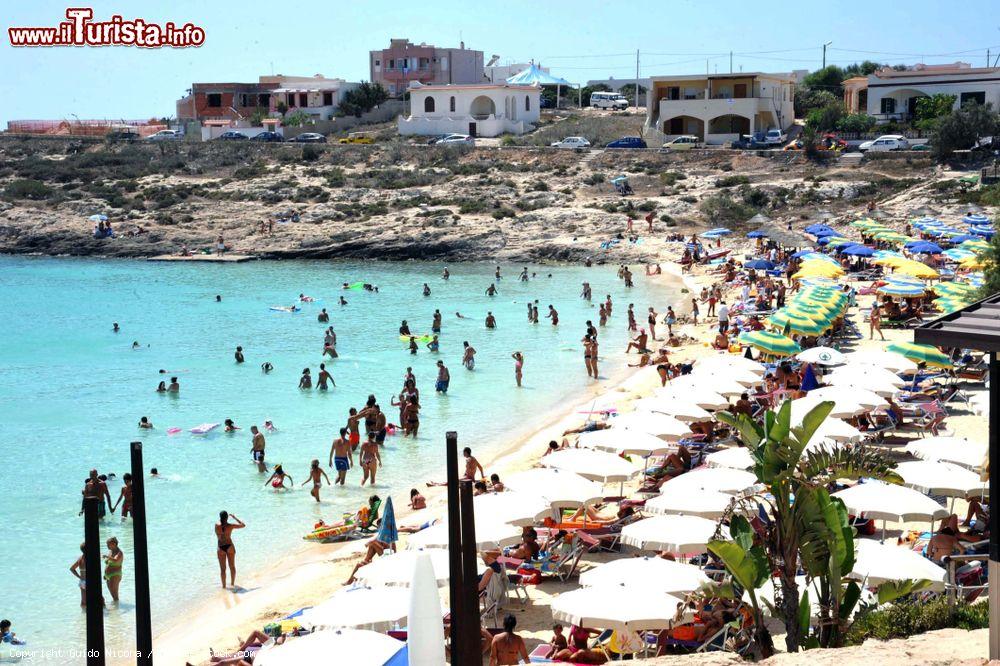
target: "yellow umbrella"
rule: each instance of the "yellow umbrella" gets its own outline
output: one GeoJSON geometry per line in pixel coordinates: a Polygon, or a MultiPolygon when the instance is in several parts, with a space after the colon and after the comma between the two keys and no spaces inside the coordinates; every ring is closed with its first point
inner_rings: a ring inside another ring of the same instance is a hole
{"type": "Polygon", "coordinates": [[[977,257],[968,257],[960,261],[960,265],[962,268],[973,269],[980,269],[985,267],[984,263],[980,257],[976,256],[977,257]]]}
{"type": "Polygon", "coordinates": [[[914,261],[898,264],[894,268],[894,272],[912,276],[923,279],[930,279],[937,278],[939,274],[936,270],[924,264],[914,261]]]}
{"type": "Polygon", "coordinates": [[[908,261],[906,258],[899,256],[886,256],[874,260],[873,263],[880,265],[893,267],[901,263],[908,261]]]}

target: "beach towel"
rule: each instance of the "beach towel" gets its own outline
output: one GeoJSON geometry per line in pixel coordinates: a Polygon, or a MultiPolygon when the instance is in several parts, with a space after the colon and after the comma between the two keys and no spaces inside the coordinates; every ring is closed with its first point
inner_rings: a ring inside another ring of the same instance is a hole
{"type": "Polygon", "coordinates": [[[392,544],[398,540],[398,532],[391,497],[388,497],[384,506],[380,528],[376,536],[376,540],[388,544],[392,544]]]}

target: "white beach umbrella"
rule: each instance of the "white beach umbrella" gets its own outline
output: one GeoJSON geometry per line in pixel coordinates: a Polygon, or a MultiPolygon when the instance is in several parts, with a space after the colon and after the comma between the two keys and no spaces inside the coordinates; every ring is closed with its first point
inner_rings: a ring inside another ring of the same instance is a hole
{"type": "Polygon", "coordinates": [[[663,492],[674,492],[708,490],[723,492],[738,493],[756,484],[757,480],[754,474],[741,470],[720,467],[693,471],[682,474],[664,483],[661,488],[663,492]]]}
{"type": "Polygon", "coordinates": [[[698,489],[694,493],[690,489],[674,490],[668,488],[668,484],[664,484],[662,493],[648,500],[642,509],[648,513],[664,515],[675,514],[691,515],[711,519],[715,519],[723,516],[727,508],[733,500],[733,495],[723,493],[716,491],[698,489]]]}
{"type": "MultiPolygon", "coordinates": [[[[834,404],[829,416],[833,418],[848,418],[871,410],[871,408],[865,406],[858,402],[850,400],[848,396],[841,395],[831,400],[834,404]]],[[[814,390],[805,397],[791,401],[791,419],[793,423],[800,424],[806,415],[813,409],[825,400],[819,397],[813,397],[814,390]]]]}
{"type": "Polygon", "coordinates": [[[687,593],[697,589],[711,581],[703,571],[694,565],[672,561],[657,557],[646,556],[622,558],[599,565],[582,573],[579,580],[582,586],[599,588],[620,587],[635,593],[644,594],[650,591],[668,593],[687,593]]]}
{"type": "Polygon", "coordinates": [[[917,364],[904,356],[900,354],[884,350],[866,350],[853,352],[846,354],[848,365],[874,366],[887,369],[896,372],[912,371],[917,369],[917,364]]]}
{"type": "Polygon", "coordinates": [[[713,453],[706,456],[705,462],[710,467],[718,467],[738,469],[750,469],[754,464],[754,460],[749,451],[744,447],[731,447],[713,453]]]}
{"type": "MultiPolygon", "coordinates": [[[[359,569],[356,575],[357,580],[361,583],[370,587],[385,586],[399,586],[406,587],[410,585],[417,560],[421,553],[425,553],[429,555],[434,574],[439,585],[447,583],[449,579],[449,558],[448,551],[443,549],[429,549],[424,551],[418,550],[407,550],[381,556],[375,559],[369,564],[359,569]]],[[[481,572],[486,568],[479,562],[478,570],[481,572]]]]}
{"type": "Polygon", "coordinates": [[[729,407],[729,401],[721,395],[706,386],[683,386],[679,385],[673,386],[669,382],[667,386],[656,389],[653,394],[652,398],[645,398],[636,402],[637,408],[639,404],[649,400],[668,401],[677,401],[685,403],[692,403],[706,409],[724,409],[729,407]]]}
{"type": "Polygon", "coordinates": [[[280,645],[269,646],[259,650],[254,659],[255,666],[299,666],[303,664],[314,664],[327,663],[333,659],[340,663],[348,663],[359,666],[382,666],[404,647],[404,643],[386,635],[372,631],[352,629],[321,630],[304,636],[290,638],[280,645]]]}
{"type": "Polygon", "coordinates": [[[946,573],[944,569],[911,549],[902,546],[886,545],[871,539],[856,539],[856,561],[852,570],[847,576],[873,586],[889,581],[914,580],[932,580],[931,590],[943,590],[946,573]]]}
{"type": "Polygon", "coordinates": [[[846,507],[856,515],[865,514],[868,518],[899,522],[930,521],[947,516],[949,512],[934,500],[916,490],[902,486],[871,480],[832,494],[832,496],[841,499],[846,507]]]}
{"type": "Polygon", "coordinates": [[[513,474],[506,478],[505,485],[508,489],[521,492],[540,495],[552,505],[560,507],[578,507],[602,499],[604,494],[602,485],[586,479],[575,473],[557,469],[533,469],[513,474]]]}
{"type": "Polygon", "coordinates": [[[824,366],[832,366],[844,364],[846,359],[844,354],[837,350],[829,347],[820,346],[808,349],[798,354],[796,358],[803,362],[824,366]]]}
{"type": "MultiPolygon", "coordinates": [[[[508,523],[499,522],[488,515],[476,514],[475,527],[476,546],[477,550],[488,550],[515,544],[520,541],[522,529],[508,523]]],[[[408,536],[407,543],[407,549],[447,549],[449,545],[449,522],[445,520],[408,536]]]]}
{"type": "Polygon", "coordinates": [[[987,452],[987,445],[982,442],[971,442],[962,438],[955,437],[935,436],[915,440],[906,446],[905,451],[918,458],[925,460],[937,460],[951,462],[973,470],[978,470],[982,468],[987,452]]]}
{"type": "MultiPolygon", "coordinates": [[[[551,609],[554,620],[585,627],[634,631],[664,629],[672,626],[678,609],[684,606],[683,600],[678,597],[655,591],[641,594],[618,587],[585,587],[562,593],[553,599],[551,609]]],[[[689,621],[693,615],[686,610],[680,621],[689,621]]]]}
{"type": "Polygon", "coordinates": [[[696,379],[702,382],[709,382],[705,385],[714,388],[713,382],[717,381],[720,376],[724,377],[727,382],[735,382],[745,387],[757,386],[763,382],[763,377],[758,373],[739,367],[720,368],[712,367],[700,369],[696,367],[692,373],[688,376],[696,379]]]}
{"type": "Polygon", "coordinates": [[[924,493],[953,497],[981,496],[988,492],[988,485],[974,472],[954,464],[942,461],[917,460],[899,463],[894,471],[902,477],[905,485],[924,493]]]}
{"type": "Polygon", "coordinates": [[[675,417],[660,413],[646,412],[631,412],[615,418],[612,422],[614,430],[625,430],[643,433],[668,441],[675,441],[679,438],[692,435],[689,426],[675,417]]]}
{"type": "Polygon", "coordinates": [[[636,411],[632,413],[640,414],[649,413],[670,416],[682,422],[700,422],[711,421],[713,418],[712,414],[702,407],[692,401],[676,400],[660,397],[650,397],[635,401],[633,405],[636,411]]]}
{"type": "Polygon", "coordinates": [[[824,377],[825,382],[832,385],[849,384],[864,386],[864,382],[875,380],[879,382],[901,387],[907,385],[907,381],[890,370],[881,367],[849,364],[833,371],[824,377]],[[862,383],[858,383],[859,379],[862,383]]]}
{"type": "Polygon", "coordinates": [[[474,497],[473,502],[476,517],[489,516],[492,522],[508,523],[519,526],[532,525],[541,520],[551,513],[551,506],[546,500],[536,493],[508,491],[499,493],[488,493],[474,497]]]}
{"type": "Polygon", "coordinates": [[[724,373],[716,374],[705,373],[701,374],[692,374],[679,377],[668,382],[665,389],[670,389],[675,393],[684,393],[690,390],[707,390],[725,397],[732,396],[738,396],[747,391],[745,386],[730,378],[724,373]]]}
{"type": "MultiPolygon", "coordinates": [[[[366,628],[377,631],[385,631],[406,620],[409,610],[411,591],[406,587],[353,587],[339,590],[327,600],[311,608],[304,610],[298,620],[305,628],[366,628]]],[[[448,612],[444,609],[442,616],[448,612]]]]}
{"type": "Polygon", "coordinates": [[[577,474],[584,478],[605,483],[628,481],[642,470],[615,454],[581,448],[579,449],[564,449],[543,457],[540,462],[543,466],[577,474]]]}
{"type": "MultiPolygon", "coordinates": [[[[634,455],[644,457],[666,453],[674,448],[664,439],[640,431],[625,429],[620,429],[616,426],[610,429],[581,434],[578,440],[578,445],[583,448],[615,454],[634,455]]],[[[674,437],[671,441],[677,441],[680,437],[674,437]]]]}
{"type": "Polygon", "coordinates": [[[844,404],[857,403],[869,410],[881,407],[888,406],[888,402],[882,397],[871,391],[855,386],[848,387],[834,386],[827,386],[810,391],[807,397],[812,400],[819,401],[831,400],[838,406],[844,404]]]}
{"type": "Polygon", "coordinates": [[[741,355],[729,354],[718,354],[697,360],[694,365],[694,372],[702,372],[706,370],[714,370],[725,371],[731,369],[736,369],[753,373],[762,376],[767,372],[766,366],[752,359],[748,359],[741,355]]]}
{"type": "Polygon", "coordinates": [[[660,515],[634,522],[622,528],[621,537],[622,543],[644,550],[666,551],[689,554],[706,552],[706,546],[716,531],[717,521],[696,516],[682,515],[660,515]]]}
{"type": "Polygon", "coordinates": [[[872,393],[884,398],[892,397],[896,395],[901,391],[900,387],[876,377],[867,380],[860,376],[849,376],[841,379],[835,384],[824,387],[842,389],[847,391],[862,390],[868,393],[872,393]]]}
{"type": "MultiPolygon", "coordinates": [[[[850,442],[860,440],[864,435],[861,431],[843,420],[835,418],[827,418],[821,424],[815,432],[810,444],[826,439],[838,442],[850,442]]],[[[796,425],[802,424],[800,420],[796,425]]]]}

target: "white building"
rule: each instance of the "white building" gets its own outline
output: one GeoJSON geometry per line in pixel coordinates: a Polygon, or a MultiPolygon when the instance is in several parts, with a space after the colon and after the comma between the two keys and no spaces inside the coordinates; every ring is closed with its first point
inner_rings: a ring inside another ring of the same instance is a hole
{"type": "Polygon", "coordinates": [[[468,134],[472,136],[494,137],[505,133],[522,134],[533,129],[539,118],[540,88],[536,86],[486,85],[422,85],[414,83],[409,87],[411,116],[407,117],[400,116],[398,120],[399,133],[403,135],[437,135],[453,133],[468,134]]]}
{"type": "Polygon", "coordinates": [[[955,109],[971,101],[982,104],[989,103],[996,108],[1000,107],[1000,68],[973,68],[969,63],[957,62],[943,65],[929,65],[919,64],[905,70],[898,71],[891,68],[884,68],[866,77],[855,77],[844,81],[845,104],[851,113],[866,113],[882,121],[898,120],[907,121],[915,114],[917,99],[936,94],[946,94],[955,96],[955,109]]]}
{"type": "Polygon", "coordinates": [[[277,75],[259,77],[262,85],[275,86],[270,92],[270,112],[277,115],[279,103],[287,107],[287,113],[298,112],[324,120],[328,120],[332,118],[339,106],[342,96],[351,89],[357,88],[360,84],[355,82],[348,82],[340,78],[329,79],[317,74],[311,77],[277,75]]]}
{"type": "Polygon", "coordinates": [[[648,97],[652,103],[647,104],[646,135],[653,140],[666,141],[680,135],[693,135],[708,144],[720,144],[738,139],[740,135],[776,128],[787,130],[794,122],[794,90],[797,77],[793,74],[750,73],[651,77],[648,97]]]}

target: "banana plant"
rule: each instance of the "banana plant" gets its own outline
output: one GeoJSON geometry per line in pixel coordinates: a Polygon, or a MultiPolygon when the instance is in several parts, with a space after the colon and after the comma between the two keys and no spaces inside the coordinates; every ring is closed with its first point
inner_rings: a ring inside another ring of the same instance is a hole
{"type": "MultiPolygon", "coordinates": [[[[898,483],[900,479],[893,471],[894,463],[876,452],[861,449],[823,448],[803,455],[812,437],[833,408],[832,402],[821,402],[804,416],[799,425],[792,425],[790,401],[785,401],[777,411],[767,411],[761,424],[742,414],[720,413],[716,417],[734,429],[754,460],[753,471],[762,490],[739,504],[763,509],[767,518],[757,543],[747,547],[733,536],[733,542],[712,541],[708,549],[719,556],[736,581],[748,591],[755,613],[759,612],[755,591],[770,576],[776,577],[774,614],[783,620],[786,630],[786,650],[792,653],[808,646],[836,646],[842,644],[847,623],[861,596],[861,586],[844,578],[854,566],[854,530],[850,525],[847,510],[839,499],[831,497],[825,488],[832,479],[871,477],[898,483]],[[810,601],[808,589],[800,595],[796,575],[801,567],[816,584],[820,616],[818,631],[810,636],[810,601]],[[757,547],[768,572],[762,579],[748,563],[761,561],[749,552],[757,547]],[[729,566],[740,569],[738,577],[729,566]]],[[[770,638],[755,630],[755,640],[765,643],[759,647],[762,654],[767,651],[770,638]]],[[[730,509],[730,523],[746,521],[730,509]]]]}

